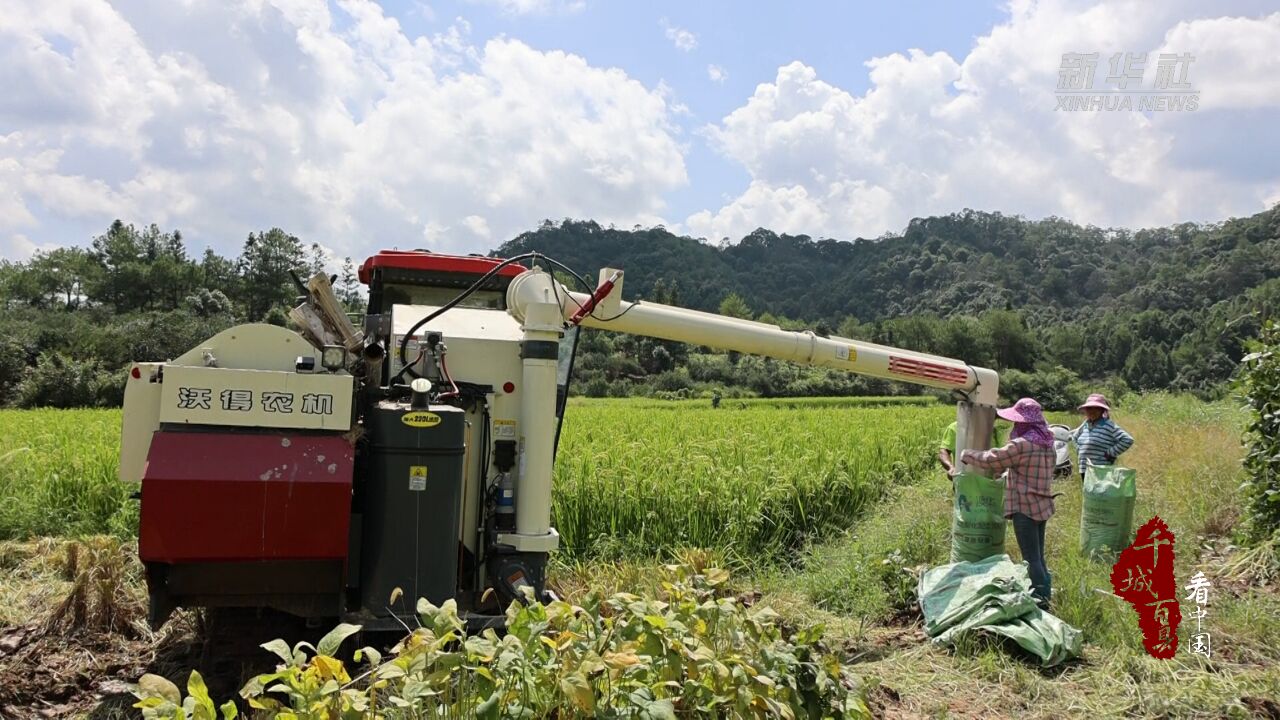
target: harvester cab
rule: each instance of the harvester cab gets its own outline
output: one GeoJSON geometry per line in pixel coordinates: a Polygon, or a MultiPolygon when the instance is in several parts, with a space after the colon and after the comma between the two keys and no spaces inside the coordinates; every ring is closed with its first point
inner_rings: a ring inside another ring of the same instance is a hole
{"type": "Polygon", "coordinates": [[[760,355],[951,390],[958,400],[958,447],[984,449],[991,436],[998,379],[995,372],[950,359],[658,304],[621,301],[624,272],[605,268],[594,285],[562,264],[533,252],[509,259],[384,250],[365,261],[359,273],[370,294],[362,326],[347,321],[323,273],[307,281],[305,301],[290,313],[298,331],[254,323],[227,329],[172,361],[134,363],[126,388],[120,477],[142,483],[139,552],[147,572],[152,624],[160,625],[175,607],[273,608],[306,618],[357,622],[371,630],[401,628],[420,597],[438,606],[451,598],[472,626],[499,625],[510,602],[546,600],[546,562],[560,540],[551,522],[552,472],[580,327],[610,330],[760,355]],[[582,291],[570,290],[538,264],[554,268],[582,291]]]}

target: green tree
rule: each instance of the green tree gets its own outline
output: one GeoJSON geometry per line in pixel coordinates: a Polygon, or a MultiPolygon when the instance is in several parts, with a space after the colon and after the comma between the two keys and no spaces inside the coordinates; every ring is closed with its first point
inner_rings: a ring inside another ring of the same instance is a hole
{"type": "Polygon", "coordinates": [[[69,310],[78,307],[86,295],[87,289],[95,276],[97,268],[90,254],[81,248],[70,247],[38,252],[27,266],[26,271],[38,292],[52,300],[56,297],[69,310]]]}
{"type": "Polygon", "coordinates": [[[7,337],[0,337],[0,407],[11,401],[24,375],[28,361],[26,349],[15,339],[7,337]]]}
{"type": "Polygon", "coordinates": [[[147,294],[147,258],[138,231],[131,225],[125,225],[119,218],[112,223],[107,232],[94,238],[92,242],[92,252],[103,271],[89,291],[94,300],[112,305],[120,313],[144,307],[147,294]]]}
{"type": "Polygon", "coordinates": [[[997,368],[1006,369],[1030,370],[1033,366],[1036,358],[1036,346],[1033,338],[1021,316],[1012,311],[998,310],[986,313],[982,319],[986,334],[990,341],[997,368]]]}
{"type": "Polygon", "coordinates": [[[317,273],[321,273],[325,272],[327,261],[327,257],[323,248],[317,243],[313,242],[310,246],[308,255],[306,276],[309,277],[317,273]]]}
{"type": "Polygon", "coordinates": [[[144,242],[150,243],[149,236],[154,236],[154,258],[147,269],[147,281],[151,290],[151,307],[164,310],[176,310],[190,292],[199,286],[201,278],[200,268],[187,257],[185,246],[180,232],[160,233],[156,226],[152,224],[144,235],[144,242]]]}
{"type": "Polygon", "coordinates": [[[221,256],[211,249],[206,249],[199,266],[200,276],[200,287],[207,289],[220,291],[235,304],[241,306],[247,305],[247,298],[243,296],[243,287],[236,262],[221,256]]]}
{"type": "Polygon", "coordinates": [[[119,312],[153,308],[169,310],[177,309],[186,295],[200,283],[199,270],[187,256],[182,235],[179,231],[163,232],[154,223],[140,231],[132,225],[126,225],[117,218],[103,235],[93,238],[92,255],[100,268],[88,294],[97,301],[110,304],[119,312]]]}
{"type": "Polygon", "coordinates": [[[0,307],[7,307],[13,304],[40,305],[44,302],[45,298],[25,263],[16,263],[8,260],[0,259],[0,307]]]}
{"type": "MultiPolygon", "coordinates": [[[[239,271],[246,290],[245,301],[247,319],[255,322],[264,320],[272,310],[290,304],[297,296],[298,292],[289,271],[305,267],[305,251],[301,240],[276,227],[267,231],[250,234],[245,243],[238,262],[239,271]]],[[[279,322],[281,317],[277,312],[271,319],[279,322]]]]}
{"type": "Polygon", "coordinates": [[[730,317],[745,319],[752,319],[753,315],[751,309],[743,298],[736,293],[731,293],[721,301],[719,308],[719,314],[730,317]]]}
{"type": "Polygon", "coordinates": [[[349,256],[344,258],[336,294],[348,312],[360,312],[364,303],[364,296],[360,289],[360,284],[357,273],[351,258],[349,256]]]}
{"type": "Polygon", "coordinates": [[[1078,325],[1058,325],[1048,332],[1045,349],[1050,361],[1078,373],[1087,372],[1090,364],[1087,359],[1085,344],[1085,338],[1083,330],[1078,325]]]}
{"type": "Polygon", "coordinates": [[[1172,364],[1166,350],[1160,345],[1147,341],[1142,341],[1134,349],[1124,366],[1123,378],[1133,388],[1140,391],[1152,390],[1166,387],[1174,378],[1172,364]]]}

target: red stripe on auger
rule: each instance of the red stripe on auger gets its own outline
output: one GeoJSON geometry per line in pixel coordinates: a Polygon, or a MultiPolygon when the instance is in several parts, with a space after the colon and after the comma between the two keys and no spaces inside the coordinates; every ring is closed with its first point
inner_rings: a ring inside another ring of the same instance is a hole
{"type": "Polygon", "coordinates": [[[889,361],[889,372],[904,376],[937,380],[962,385],[968,381],[968,373],[966,369],[943,365],[913,358],[890,356],[889,361]]]}

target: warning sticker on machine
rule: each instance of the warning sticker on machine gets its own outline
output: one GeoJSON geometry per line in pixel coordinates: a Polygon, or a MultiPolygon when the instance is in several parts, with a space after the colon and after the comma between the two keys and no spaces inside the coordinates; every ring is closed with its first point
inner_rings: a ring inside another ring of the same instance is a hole
{"type": "Polygon", "coordinates": [[[852,362],[856,362],[857,358],[857,351],[853,346],[843,345],[838,345],[835,350],[837,359],[844,360],[852,362]]]}
{"type": "Polygon", "coordinates": [[[493,421],[493,430],[495,439],[508,440],[516,440],[516,421],[507,419],[495,419],[493,421]]]}
{"type": "Polygon", "coordinates": [[[427,466],[410,466],[409,481],[409,490],[414,491],[425,491],[427,475],[427,466]]]}

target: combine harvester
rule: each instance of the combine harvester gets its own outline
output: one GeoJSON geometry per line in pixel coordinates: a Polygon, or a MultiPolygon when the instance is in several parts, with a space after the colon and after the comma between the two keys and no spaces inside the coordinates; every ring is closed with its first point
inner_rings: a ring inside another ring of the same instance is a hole
{"type": "Polygon", "coordinates": [[[140,554],[149,587],[149,621],[158,628],[176,607],[275,609],[313,622],[351,621],[371,630],[402,628],[419,597],[438,605],[453,598],[471,627],[500,626],[506,605],[527,595],[547,599],[545,567],[560,538],[550,523],[553,466],[580,326],[754,354],[953,391],[958,401],[958,447],[985,449],[991,438],[998,383],[997,373],[955,360],[663,305],[621,301],[623,271],[605,268],[596,288],[553,259],[531,253],[506,260],[384,250],[365,261],[359,273],[370,294],[363,332],[341,313],[326,277],[318,273],[303,287],[307,300],[291,313],[302,332],[264,324],[243,324],[220,333],[172,361],[132,364],[125,396],[120,479],[141,482],[140,554]],[[572,292],[544,270],[518,264],[534,260],[561,268],[588,292],[572,292]]]}

